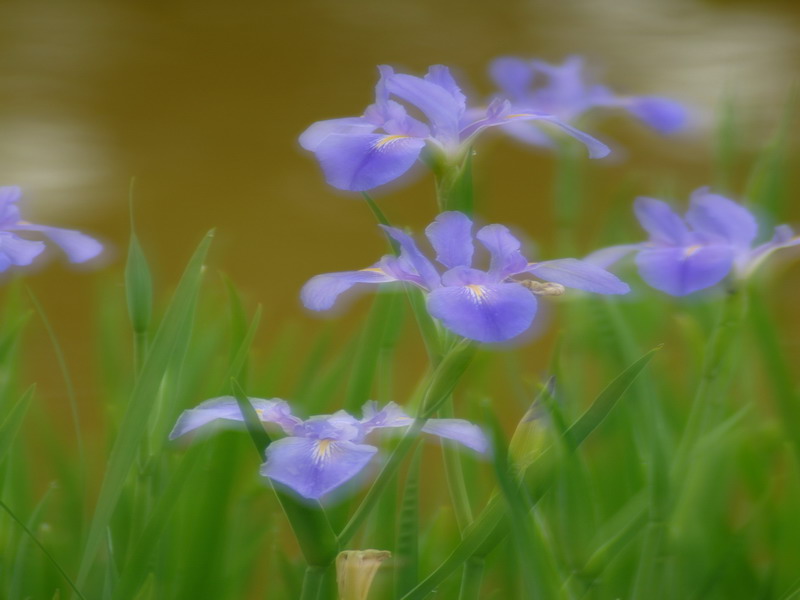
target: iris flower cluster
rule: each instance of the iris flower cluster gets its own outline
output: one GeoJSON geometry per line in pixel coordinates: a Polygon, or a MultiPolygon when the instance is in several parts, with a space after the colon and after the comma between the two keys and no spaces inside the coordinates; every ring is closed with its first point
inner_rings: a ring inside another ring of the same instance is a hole
{"type": "MultiPolygon", "coordinates": [[[[684,220],[662,201],[641,197],[634,203],[637,216],[650,237],[646,242],[609,247],[580,260],[571,258],[532,262],[523,254],[521,241],[504,225],[490,224],[477,229],[469,216],[454,209],[439,213],[425,231],[430,253],[401,228],[381,225],[396,251],[362,269],[317,275],[308,281],[299,293],[304,307],[314,311],[327,311],[354,286],[402,284],[421,289],[428,313],[452,334],[483,343],[507,342],[529,329],[537,312],[538,297],[563,294],[566,288],[601,294],[628,294],[629,286],[605,269],[633,252],[641,275],[652,287],[678,296],[708,288],[731,274],[746,278],[774,249],[800,244],[789,226],[777,227],[772,240],[753,247],[758,228],[753,214],[731,200],[702,189],[694,193],[684,220]]],[[[581,58],[569,57],[562,66],[507,57],[494,61],[489,72],[500,91],[485,105],[469,102],[447,67],[436,65],[421,77],[400,73],[381,65],[373,103],[359,116],[315,122],[300,137],[300,145],[314,154],[330,186],[347,191],[367,191],[402,177],[420,160],[433,167],[438,189],[447,171],[460,170],[478,134],[495,127],[532,145],[553,146],[552,132],[540,126],[552,125],[586,145],[591,158],[606,156],[609,147],[579,129],[591,113],[608,109],[624,110],[663,135],[685,128],[688,111],[672,99],[650,96],[622,96],[588,78],[581,58]]],[[[407,429],[414,420],[393,402],[380,409],[372,402],[365,405],[361,419],[342,411],[301,420],[283,400],[251,399],[262,422],[278,428],[284,436],[270,445],[260,473],[305,498],[321,499],[362,472],[379,450],[365,440],[377,429],[407,429]]],[[[173,439],[215,422],[230,425],[244,421],[235,398],[212,399],[182,414],[171,435],[173,439]]],[[[488,442],[479,427],[461,419],[428,419],[421,430],[451,440],[480,453],[487,452],[488,442]]]]}
{"type": "Polygon", "coordinates": [[[389,66],[379,66],[380,78],[375,89],[375,102],[368,107],[362,116],[326,120],[313,123],[300,137],[301,147],[314,153],[329,184],[341,190],[358,191],[368,190],[392,181],[409,171],[426,147],[434,158],[453,165],[460,162],[478,135],[487,128],[504,127],[520,122],[550,123],[585,144],[593,158],[600,158],[610,152],[606,145],[547,112],[516,107],[507,99],[495,98],[486,108],[468,107],[466,98],[446,66],[434,65],[423,78],[396,72],[389,66]],[[421,121],[409,114],[408,107],[418,112],[425,118],[421,121]]]}

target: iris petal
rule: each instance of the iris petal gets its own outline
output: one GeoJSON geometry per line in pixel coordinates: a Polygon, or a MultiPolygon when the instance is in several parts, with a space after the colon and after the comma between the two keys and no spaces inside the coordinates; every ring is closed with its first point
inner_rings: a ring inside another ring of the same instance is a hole
{"type": "Polygon", "coordinates": [[[734,255],[732,248],[725,246],[661,248],[644,250],[637,255],[636,262],[641,276],[651,286],[672,295],[681,296],[712,286],[721,281],[731,271],[734,255]]]}
{"type": "Polygon", "coordinates": [[[454,286],[444,287],[435,290],[428,296],[427,305],[430,314],[441,321],[445,327],[466,338],[488,343],[506,341],[522,333],[530,327],[537,310],[537,303],[533,294],[523,286],[515,283],[500,283],[498,284],[454,286]]]}
{"type": "Polygon", "coordinates": [[[561,284],[567,287],[603,294],[624,294],[630,291],[629,286],[607,271],[588,262],[570,258],[536,263],[528,268],[528,272],[544,280],[561,284]]]}
{"type": "Polygon", "coordinates": [[[451,91],[429,80],[405,74],[395,74],[386,80],[386,88],[390,93],[411,104],[420,110],[428,119],[432,128],[432,135],[446,144],[457,144],[460,118],[465,109],[463,98],[459,98],[453,95],[451,91]]]}
{"type": "Polygon", "coordinates": [[[685,127],[688,117],[687,109],[680,103],[670,99],[652,96],[634,97],[627,106],[629,112],[660,133],[665,134],[675,133],[685,127]]]}
{"type": "Polygon", "coordinates": [[[635,213],[641,225],[649,234],[652,240],[659,243],[674,245],[683,245],[688,237],[689,233],[685,223],[672,209],[667,203],[653,198],[645,197],[637,197],[634,206],[635,213]]]}
{"type": "Polygon", "coordinates": [[[509,276],[523,271],[527,266],[528,262],[520,252],[521,243],[510,231],[507,227],[497,224],[492,224],[482,228],[477,232],[476,237],[490,253],[491,259],[489,273],[499,281],[509,276]]]}
{"type": "Polygon", "coordinates": [[[758,225],[753,215],[741,205],[729,199],[717,194],[710,193],[707,188],[700,188],[693,193],[690,200],[690,207],[686,216],[687,221],[696,231],[721,238],[732,244],[742,247],[749,247],[757,235],[758,225]]]}
{"type": "Polygon", "coordinates": [[[404,263],[413,268],[420,277],[425,287],[430,290],[439,286],[439,276],[438,272],[432,263],[420,251],[412,237],[397,228],[381,225],[380,227],[393,239],[401,246],[401,253],[400,260],[404,263]]]}
{"type": "Polygon", "coordinates": [[[413,166],[425,144],[425,139],[397,135],[363,134],[330,134],[320,142],[315,151],[328,183],[339,189],[353,191],[368,190],[387,183],[401,176],[413,166]]]}
{"type": "Polygon", "coordinates": [[[437,260],[446,267],[450,268],[458,266],[471,266],[474,249],[472,233],[472,222],[465,214],[455,211],[443,212],[436,217],[435,221],[426,228],[426,234],[434,249],[437,253],[437,260]]]}
{"type": "Polygon", "coordinates": [[[87,261],[99,255],[103,249],[103,245],[98,241],[91,237],[77,231],[52,227],[28,224],[16,225],[12,228],[15,231],[34,231],[39,232],[48,237],[63,250],[70,262],[78,263],[87,261]]]}
{"type": "Polygon", "coordinates": [[[371,133],[376,129],[376,125],[362,117],[350,117],[319,121],[312,124],[300,135],[299,142],[302,148],[314,152],[323,141],[331,134],[366,134],[371,133]]]}
{"type": "Polygon", "coordinates": [[[489,448],[489,444],[488,439],[480,427],[462,419],[429,419],[423,428],[422,431],[444,438],[453,440],[479,453],[486,453],[489,448]]]}
{"type": "Polygon", "coordinates": [[[598,250],[584,257],[583,261],[605,269],[609,267],[628,255],[645,247],[643,244],[625,244],[608,247],[598,250]]]}
{"type": "Polygon", "coordinates": [[[0,273],[12,266],[26,266],[31,264],[32,262],[46,247],[44,243],[40,241],[33,241],[20,238],[12,233],[0,231],[0,273]]]}
{"type": "Polygon", "coordinates": [[[354,285],[361,283],[377,284],[387,282],[396,281],[396,278],[389,275],[377,268],[372,268],[364,270],[332,273],[318,275],[310,279],[303,287],[300,293],[301,301],[306,308],[317,311],[329,310],[334,305],[339,295],[350,289],[354,285]]]}
{"type": "Polygon", "coordinates": [[[287,437],[272,443],[267,450],[267,459],[261,468],[261,474],[287,486],[305,498],[318,499],[353,478],[365,468],[377,451],[374,446],[343,441],[310,439],[297,437],[287,437]]]}
{"type": "Polygon", "coordinates": [[[512,99],[524,97],[534,80],[534,74],[533,69],[529,62],[515,57],[500,57],[491,62],[489,69],[490,76],[503,93],[512,99]]]}
{"type": "MultiPolygon", "coordinates": [[[[179,418],[168,438],[173,440],[199,428],[215,423],[229,426],[235,423],[243,423],[244,419],[236,399],[231,396],[226,396],[207,400],[194,408],[184,411],[179,418]]],[[[300,420],[292,416],[288,404],[282,400],[270,400],[255,398],[249,398],[250,402],[263,422],[272,422],[281,425],[287,433],[292,433],[296,425],[300,423],[300,420]]]]}

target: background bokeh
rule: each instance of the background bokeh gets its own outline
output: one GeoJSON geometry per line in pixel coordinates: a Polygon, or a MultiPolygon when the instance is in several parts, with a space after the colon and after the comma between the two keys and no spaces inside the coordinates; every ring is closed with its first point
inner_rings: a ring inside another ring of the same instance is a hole
{"type": "MultiPolygon", "coordinates": [[[[110,247],[103,263],[76,273],[55,259],[26,277],[51,319],[65,351],[81,406],[98,405],[94,347],[101,288],[111,281],[122,297],[122,274],[128,230],[128,188],[134,176],[137,226],[162,290],[173,284],[193,248],[207,229],[218,228],[211,267],[225,271],[255,301],[267,307],[266,336],[289,318],[313,322],[300,308],[296,292],[315,273],[359,267],[377,258],[385,246],[364,203],[326,187],[315,161],[297,146],[297,135],[314,120],[358,114],[371,101],[377,64],[386,63],[418,74],[433,62],[452,65],[468,90],[482,95],[490,92],[485,65],[497,55],[514,54],[559,60],[571,53],[587,54],[611,85],[631,93],[670,95],[694,107],[695,131],[666,140],[623,118],[606,119],[595,132],[617,148],[613,157],[591,166],[585,186],[588,201],[580,252],[597,247],[610,218],[602,210],[618,194],[673,192],[678,199],[712,179],[714,112],[726,98],[733,102],[740,127],[741,180],[732,182],[732,192],[742,191],[748,162],[772,135],[800,67],[800,10],[794,1],[592,0],[483,2],[408,0],[401,2],[362,0],[286,2],[39,2],[0,0],[0,185],[23,185],[28,219],[76,228],[99,235],[110,247]]],[[[551,203],[554,158],[496,137],[483,140],[475,165],[483,219],[513,223],[539,242],[546,258],[553,247],[551,203]]],[[[420,229],[431,219],[433,203],[431,177],[423,174],[413,183],[377,195],[394,222],[420,229]]],[[[28,349],[33,358],[29,379],[39,382],[42,395],[56,411],[64,394],[55,359],[42,327],[35,325],[28,349]]],[[[790,266],[773,304],[786,316],[795,312],[800,270],[790,266]]],[[[795,202],[788,217],[800,221],[795,202]]]]}

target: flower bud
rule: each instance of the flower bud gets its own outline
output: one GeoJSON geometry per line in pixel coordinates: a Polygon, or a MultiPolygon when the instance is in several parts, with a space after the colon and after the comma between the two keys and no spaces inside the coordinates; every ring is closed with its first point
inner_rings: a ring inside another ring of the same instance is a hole
{"type": "Polygon", "coordinates": [[[382,562],[391,557],[391,552],[369,549],[367,550],[352,550],[340,552],[336,560],[336,569],[339,594],[339,600],[367,600],[370,589],[375,575],[382,562]]]}

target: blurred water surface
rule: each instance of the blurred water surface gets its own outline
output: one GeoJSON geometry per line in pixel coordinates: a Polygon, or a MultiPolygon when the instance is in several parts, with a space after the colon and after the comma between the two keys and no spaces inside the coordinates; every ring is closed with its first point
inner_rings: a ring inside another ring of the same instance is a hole
{"type": "MultiPolygon", "coordinates": [[[[772,134],[800,65],[800,6],[795,2],[700,2],[693,0],[660,0],[459,2],[346,0],[295,2],[46,2],[0,1],[0,184],[23,185],[29,219],[97,233],[110,244],[105,268],[75,273],[54,260],[28,277],[55,325],[84,403],[94,399],[92,353],[98,286],[113,281],[122,299],[120,266],[128,237],[127,198],[130,179],[135,175],[137,224],[161,286],[173,282],[203,232],[217,226],[213,265],[225,271],[256,301],[266,305],[271,326],[290,317],[305,319],[296,296],[300,286],[311,274],[364,266],[383,252],[383,243],[363,202],[334,192],[325,185],[315,162],[297,147],[296,136],[314,120],[359,114],[372,98],[377,64],[386,63],[420,73],[431,63],[453,65],[467,89],[482,95],[490,91],[484,69],[495,55],[516,54],[558,60],[571,53],[585,54],[604,72],[608,83],[634,94],[668,94],[697,108],[698,132],[666,140],[622,119],[607,120],[597,132],[617,147],[616,157],[590,169],[588,226],[604,222],[600,210],[627,183],[631,195],[670,189],[682,200],[688,191],[711,180],[713,112],[726,94],[735,100],[742,124],[745,156],[758,150],[772,134]]],[[[553,242],[550,205],[553,159],[497,138],[479,147],[477,173],[483,219],[511,222],[539,241],[547,254],[553,242]]],[[[432,181],[425,173],[412,184],[380,194],[382,204],[395,222],[420,229],[433,217],[432,181]]],[[[37,328],[31,349],[39,359],[29,377],[44,384],[44,394],[61,398],[63,387],[42,330],[37,328]]],[[[775,305],[789,311],[800,288],[800,274],[795,267],[788,275],[775,305]]],[[[581,252],[591,250],[598,233],[590,231],[581,252]]]]}

